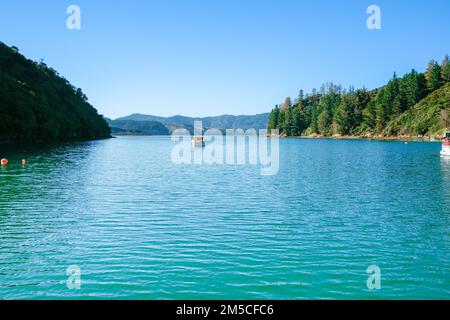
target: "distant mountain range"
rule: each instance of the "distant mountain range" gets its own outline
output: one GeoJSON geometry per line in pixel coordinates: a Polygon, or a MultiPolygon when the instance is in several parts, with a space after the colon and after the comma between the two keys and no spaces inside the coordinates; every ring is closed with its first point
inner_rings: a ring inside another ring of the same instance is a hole
{"type": "Polygon", "coordinates": [[[114,120],[106,119],[110,126],[114,134],[123,135],[167,135],[179,128],[184,128],[193,133],[194,121],[202,120],[203,128],[213,128],[222,130],[229,129],[254,129],[258,130],[267,128],[269,113],[265,113],[251,116],[243,115],[236,116],[230,115],[226,115],[210,117],[197,118],[181,116],[163,117],[140,114],[134,114],[124,117],[119,118],[114,120]]]}

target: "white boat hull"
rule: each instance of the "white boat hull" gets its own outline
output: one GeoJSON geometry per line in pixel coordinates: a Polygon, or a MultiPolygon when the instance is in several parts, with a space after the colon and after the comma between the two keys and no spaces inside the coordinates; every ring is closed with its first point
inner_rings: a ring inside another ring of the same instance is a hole
{"type": "Polygon", "coordinates": [[[448,147],[444,147],[441,152],[441,155],[444,156],[450,156],[450,148],[448,147]]]}

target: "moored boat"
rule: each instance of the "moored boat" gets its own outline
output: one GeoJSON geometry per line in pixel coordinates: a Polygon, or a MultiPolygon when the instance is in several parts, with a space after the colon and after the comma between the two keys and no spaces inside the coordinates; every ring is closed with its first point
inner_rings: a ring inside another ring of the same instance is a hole
{"type": "Polygon", "coordinates": [[[203,136],[194,136],[192,139],[192,143],[194,147],[203,147],[205,146],[205,142],[204,141],[203,136]]]}
{"type": "Polygon", "coordinates": [[[441,155],[444,156],[450,156],[450,133],[449,131],[446,135],[445,139],[442,145],[441,155]]]}

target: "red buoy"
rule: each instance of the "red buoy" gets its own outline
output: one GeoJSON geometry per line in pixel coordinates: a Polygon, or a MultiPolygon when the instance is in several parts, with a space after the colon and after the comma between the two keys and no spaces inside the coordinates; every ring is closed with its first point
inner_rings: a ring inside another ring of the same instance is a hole
{"type": "Polygon", "coordinates": [[[26,161],[24,158],[22,161],[22,165],[25,166],[26,165],[26,161]]]}
{"type": "Polygon", "coordinates": [[[1,164],[2,166],[6,166],[8,164],[8,160],[6,159],[1,159],[1,164]]]}

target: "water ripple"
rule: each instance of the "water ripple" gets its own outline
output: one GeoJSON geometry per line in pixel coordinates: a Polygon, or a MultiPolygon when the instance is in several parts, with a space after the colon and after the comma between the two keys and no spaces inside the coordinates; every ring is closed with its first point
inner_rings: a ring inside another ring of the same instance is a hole
{"type": "Polygon", "coordinates": [[[449,264],[450,164],[439,158],[439,144],[353,141],[340,141],[287,139],[281,141],[281,161],[279,174],[272,177],[262,177],[258,168],[250,166],[203,166],[173,165],[170,160],[172,144],[167,137],[126,137],[110,140],[37,148],[19,148],[0,150],[10,161],[10,165],[0,171],[0,299],[288,299],[356,299],[450,298],[449,264]],[[382,289],[376,292],[366,289],[367,267],[374,264],[380,266],[382,273],[382,289]],[[69,290],[66,286],[66,268],[72,264],[81,267],[81,290],[69,290]],[[18,165],[23,157],[29,161],[26,167],[18,165]]]}

